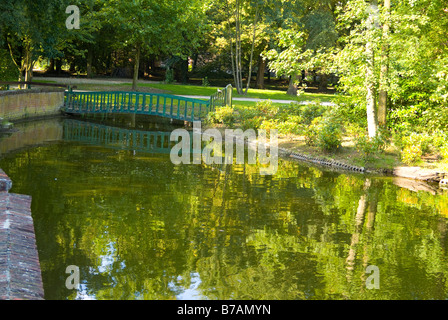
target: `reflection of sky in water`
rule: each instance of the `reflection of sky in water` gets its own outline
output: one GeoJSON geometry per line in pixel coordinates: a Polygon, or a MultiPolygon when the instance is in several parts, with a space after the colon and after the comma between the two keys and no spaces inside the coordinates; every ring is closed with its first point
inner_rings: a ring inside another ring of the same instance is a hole
{"type": "MultiPolygon", "coordinates": [[[[201,283],[201,281],[199,273],[192,273],[190,274],[191,278],[191,284],[189,288],[188,289],[184,289],[180,294],[176,295],[176,299],[181,300],[196,300],[201,299],[203,298],[198,288],[201,283]]],[[[176,286],[176,284],[172,282],[170,282],[168,286],[174,291],[178,291],[183,289],[180,287],[176,286]]],[[[177,279],[178,281],[182,280],[182,277],[179,276],[177,279]]]]}
{"type": "MultiPolygon", "coordinates": [[[[176,295],[176,299],[181,300],[194,300],[203,299],[203,298],[198,288],[202,281],[201,281],[199,273],[194,272],[190,274],[191,278],[191,283],[188,289],[174,283],[176,281],[171,281],[167,286],[175,292],[182,292],[176,295]]],[[[109,242],[107,245],[107,254],[99,256],[100,264],[95,267],[89,267],[89,273],[93,275],[97,275],[101,273],[108,273],[112,271],[113,265],[116,259],[116,249],[113,242],[109,242]]],[[[82,278],[81,281],[75,300],[96,300],[96,295],[91,293],[87,282],[82,282],[82,278]]],[[[124,260],[121,264],[121,269],[126,267],[124,260]]],[[[181,281],[183,277],[178,276],[176,280],[181,281]]],[[[136,298],[139,298],[140,294],[136,292],[136,298]]]]}
{"type": "MultiPolygon", "coordinates": [[[[101,263],[96,267],[89,267],[89,273],[92,274],[108,273],[112,270],[113,264],[116,259],[116,250],[112,241],[107,244],[108,251],[107,249],[107,254],[99,256],[101,263]]],[[[78,292],[77,293],[76,300],[95,300],[96,296],[93,294],[89,294],[89,290],[88,283],[84,283],[80,283],[78,292]]],[[[125,268],[124,260],[121,264],[121,268],[125,268]]],[[[82,278],[81,281],[82,282],[82,278]]]]}

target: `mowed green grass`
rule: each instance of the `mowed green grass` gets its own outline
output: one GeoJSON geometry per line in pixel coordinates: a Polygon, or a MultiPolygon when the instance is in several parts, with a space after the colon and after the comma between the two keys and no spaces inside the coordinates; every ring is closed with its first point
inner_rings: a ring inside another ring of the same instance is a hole
{"type": "MultiPolygon", "coordinates": [[[[292,96],[287,94],[286,91],[278,90],[254,89],[249,89],[246,95],[239,95],[234,87],[233,92],[233,97],[242,98],[268,99],[275,100],[286,100],[301,101],[310,100],[331,101],[334,95],[328,94],[317,94],[305,93],[300,96],[292,96]]],[[[143,83],[138,86],[145,86],[165,91],[168,93],[182,95],[192,95],[209,96],[216,92],[218,89],[222,89],[222,87],[206,87],[194,85],[171,84],[157,83],[151,83],[145,84],[143,83]]]]}
{"type": "MultiPolygon", "coordinates": [[[[247,98],[262,99],[281,100],[304,101],[315,101],[328,102],[332,101],[335,96],[330,94],[310,93],[304,93],[299,96],[292,96],[281,90],[253,89],[249,89],[246,95],[238,95],[234,87],[233,92],[233,98],[247,98]]],[[[197,85],[179,84],[151,83],[140,82],[137,87],[143,91],[148,91],[152,89],[169,94],[181,95],[204,96],[210,96],[218,91],[218,89],[223,89],[223,87],[206,87],[197,85]]],[[[76,84],[78,90],[104,91],[109,91],[113,90],[126,91],[131,91],[132,83],[126,83],[94,84],[84,83],[82,84],[76,84]]],[[[38,82],[54,83],[57,81],[43,80],[38,79],[38,82]]],[[[60,83],[64,83],[63,77],[59,82],[60,83]]],[[[248,104],[253,104],[256,102],[248,102],[248,104]]]]}

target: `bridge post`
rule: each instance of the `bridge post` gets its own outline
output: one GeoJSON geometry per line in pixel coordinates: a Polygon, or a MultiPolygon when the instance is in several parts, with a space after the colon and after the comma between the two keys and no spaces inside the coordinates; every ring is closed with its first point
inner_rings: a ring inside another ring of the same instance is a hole
{"type": "Polygon", "coordinates": [[[228,84],[225,89],[225,105],[229,107],[232,107],[232,92],[233,88],[232,88],[231,84],[228,84]]]}

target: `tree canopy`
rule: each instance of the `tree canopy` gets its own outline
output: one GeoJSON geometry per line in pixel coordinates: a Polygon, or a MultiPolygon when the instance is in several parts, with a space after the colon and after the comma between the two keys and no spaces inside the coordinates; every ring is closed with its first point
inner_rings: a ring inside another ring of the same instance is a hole
{"type": "MultiPolygon", "coordinates": [[[[448,6],[444,0],[399,1],[389,0],[290,0],[224,0],[165,1],[145,0],[79,0],[75,1],[61,0],[5,0],[0,3],[0,78],[31,80],[33,68],[38,62],[47,66],[47,70],[59,72],[64,64],[73,72],[91,77],[96,74],[133,77],[133,89],[137,91],[137,79],[154,73],[156,61],[166,68],[166,81],[175,69],[177,80],[185,82],[190,72],[199,77],[215,76],[227,78],[242,95],[251,87],[263,88],[265,71],[269,71],[289,80],[288,93],[296,95],[299,83],[303,88],[312,79],[319,84],[319,90],[325,90],[330,80],[340,94],[348,98],[340,105],[346,105],[348,116],[363,118],[371,136],[375,136],[377,129],[393,125],[403,126],[403,115],[409,125],[424,125],[423,115],[438,115],[447,104],[448,22],[448,6]],[[67,5],[77,5],[80,10],[80,28],[68,30],[65,26],[67,5]]],[[[434,130],[443,129],[445,121],[432,124],[434,130]]],[[[443,120],[448,118],[442,111],[443,120]]]]}

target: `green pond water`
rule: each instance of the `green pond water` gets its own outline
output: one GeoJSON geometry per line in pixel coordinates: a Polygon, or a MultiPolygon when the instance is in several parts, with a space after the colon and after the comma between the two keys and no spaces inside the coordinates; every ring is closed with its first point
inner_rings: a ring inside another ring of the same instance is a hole
{"type": "MultiPolygon", "coordinates": [[[[73,135],[73,119],[56,119],[17,125],[18,132],[0,138],[0,167],[14,180],[11,192],[32,195],[32,211],[46,299],[378,299],[448,299],[448,227],[448,193],[435,187],[432,192],[411,190],[390,177],[379,177],[333,171],[280,157],[276,175],[260,175],[257,165],[231,165],[217,166],[172,164],[168,153],[140,151],[123,143],[109,143],[94,136],[76,140],[73,135]],[[68,275],[66,269],[70,264],[80,268],[80,290],[68,289],[65,284],[68,275]],[[366,272],[369,266],[375,266],[375,273],[366,272]],[[375,283],[376,287],[370,289],[366,283],[375,283]]],[[[128,133],[125,122],[113,124],[128,133]]],[[[140,126],[139,131],[160,129],[140,126]]]]}

